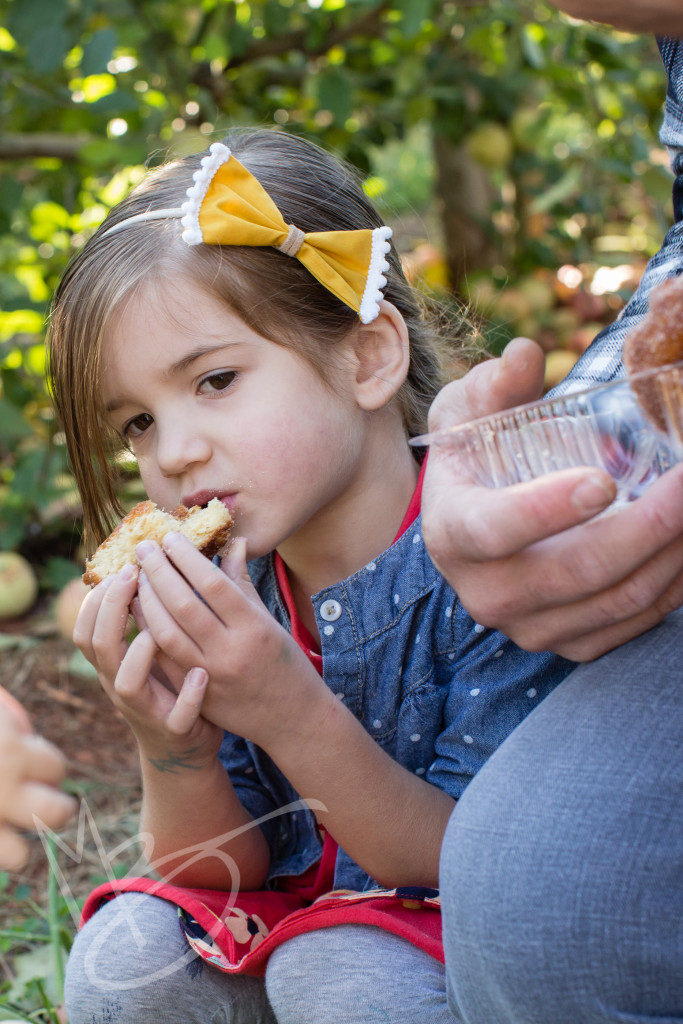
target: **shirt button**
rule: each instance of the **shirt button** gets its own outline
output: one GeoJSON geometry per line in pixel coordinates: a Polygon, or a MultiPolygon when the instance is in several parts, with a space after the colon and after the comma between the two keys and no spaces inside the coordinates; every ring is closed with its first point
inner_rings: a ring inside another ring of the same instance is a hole
{"type": "Polygon", "coordinates": [[[327,600],[320,606],[320,615],[325,621],[332,622],[338,620],[342,613],[342,606],[337,600],[327,600]]]}

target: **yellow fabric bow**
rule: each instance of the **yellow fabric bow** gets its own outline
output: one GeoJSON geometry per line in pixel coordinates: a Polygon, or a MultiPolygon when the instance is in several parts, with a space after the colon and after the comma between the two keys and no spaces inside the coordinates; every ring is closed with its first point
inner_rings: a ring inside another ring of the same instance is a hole
{"type": "Polygon", "coordinates": [[[376,319],[386,280],[383,272],[390,267],[385,258],[390,248],[391,228],[303,233],[295,226],[287,224],[272,199],[254,176],[235,158],[224,144],[214,143],[194,177],[194,184],[187,192],[187,199],[182,208],[183,239],[190,244],[202,243],[225,245],[272,246],[297,258],[317,280],[349,307],[356,311],[364,324],[376,319]]]}

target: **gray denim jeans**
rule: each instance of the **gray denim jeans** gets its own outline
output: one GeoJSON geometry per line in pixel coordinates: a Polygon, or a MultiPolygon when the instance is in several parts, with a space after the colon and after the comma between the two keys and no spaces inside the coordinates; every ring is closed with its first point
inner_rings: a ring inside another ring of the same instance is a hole
{"type": "Polygon", "coordinates": [[[596,661],[578,668],[511,734],[468,787],[451,817],[442,850],[441,877],[448,991],[451,1009],[465,1024],[631,1024],[654,1021],[664,1024],[683,1021],[683,611],[676,612],[652,631],[596,661]]]}

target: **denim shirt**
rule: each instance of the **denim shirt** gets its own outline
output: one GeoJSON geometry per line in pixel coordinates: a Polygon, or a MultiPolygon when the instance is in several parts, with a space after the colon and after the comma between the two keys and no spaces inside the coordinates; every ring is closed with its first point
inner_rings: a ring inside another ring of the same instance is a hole
{"type": "Polygon", "coordinates": [[[660,52],[668,77],[664,119],[660,132],[660,140],[668,149],[675,178],[673,187],[674,225],[667,234],[660,250],[648,263],[638,288],[615,322],[601,331],[564,380],[550,394],[557,395],[579,390],[624,376],[621,354],[625,335],[647,314],[649,293],[665,279],[683,273],[683,39],[663,38],[658,41],[660,52]]]}
{"type": "MultiPolygon", "coordinates": [[[[571,670],[574,663],[550,654],[527,653],[497,632],[476,623],[461,606],[455,594],[431,562],[421,536],[420,517],[390,548],[352,576],[312,597],[320,632],[324,681],[357,718],[379,745],[403,767],[457,798],[486,760],[508,735],[571,670]]],[[[256,819],[298,799],[298,794],[268,756],[254,744],[226,732],[220,755],[243,804],[256,819]]],[[[312,812],[306,809],[275,816],[262,824],[271,852],[269,884],[272,888],[279,876],[300,874],[319,859],[322,845],[312,812]]],[[[250,562],[250,575],[261,597],[278,622],[290,630],[289,618],[278,586],[272,555],[250,562]]],[[[336,863],[334,887],[361,890],[377,885],[341,848],[336,863]]],[[[302,797],[316,798],[315,785],[302,797]]]]}

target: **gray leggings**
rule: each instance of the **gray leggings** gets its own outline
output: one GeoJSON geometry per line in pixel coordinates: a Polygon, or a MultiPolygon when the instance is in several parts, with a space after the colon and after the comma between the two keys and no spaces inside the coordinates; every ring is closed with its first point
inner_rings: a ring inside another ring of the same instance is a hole
{"type": "Polygon", "coordinates": [[[300,936],[282,945],[270,956],[265,979],[225,974],[197,957],[181,935],[175,906],[147,894],[124,894],[102,907],[76,936],[67,967],[65,997],[69,1024],[311,1024],[452,1024],[456,1020],[448,1009],[443,965],[405,940],[369,925],[336,926],[300,936]]]}

